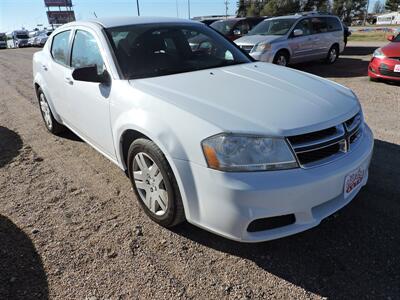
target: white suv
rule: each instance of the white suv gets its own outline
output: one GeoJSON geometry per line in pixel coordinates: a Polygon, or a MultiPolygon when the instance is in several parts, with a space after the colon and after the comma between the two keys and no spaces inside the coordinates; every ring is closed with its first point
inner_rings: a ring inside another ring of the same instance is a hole
{"type": "Polygon", "coordinates": [[[249,53],[254,59],[266,62],[269,62],[285,66],[290,63],[297,63],[315,60],[323,59],[326,63],[331,64],[335,62],[345,47],[343,25],[337,16],[314,13],[305,13],[305,14],[277,17],[264,20],[255,27],[245,36],[235,40],[236,44],[245,51],[249,53]]]}
{"type": "Polygon", "coordinates": [[[137,199],[150,218],[167,228],[185,220],[230,239],[253,242],[268,240],[292,234],[316,226],[321,220],[350,202],[366,183],[373,146],[373,135],[365,123],[359,101],[352,91],[338,84],[312,75],[270,64],[253,62],[241,51],[215,31],[198,22],[177,19],[134,18],[96,19],[92,21],[70,23],[57,29],[50,37],[42,51],[35,53],[33,60],[34,83],[46,128],[53,133],[58,133],[67,127],[129,174],[137,199]],[[201,47],[191,48],[191,41],[201,35],[204,41],[201,47]]]}

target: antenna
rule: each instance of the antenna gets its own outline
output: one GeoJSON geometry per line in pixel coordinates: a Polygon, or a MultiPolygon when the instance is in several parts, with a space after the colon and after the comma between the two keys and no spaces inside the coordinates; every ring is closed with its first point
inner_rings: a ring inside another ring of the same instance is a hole
{"type": "Polygon", "coordinates": [[[97,17],[98,19],[96,12],[94,11],[93,13],[96,19],[97,17]]]}

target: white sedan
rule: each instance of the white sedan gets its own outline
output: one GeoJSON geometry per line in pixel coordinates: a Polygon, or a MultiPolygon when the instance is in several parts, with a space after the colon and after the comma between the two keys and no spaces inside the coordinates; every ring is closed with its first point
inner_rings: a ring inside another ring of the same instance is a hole
{"type": "Polygon", "coordinates": [[[351,90],[333,82],[302,72],[266,63],[256,62],[221,35],[201,23],[179,19],[138,17],[103,19],[70,23],[58,28],[50,37],[43,50],[35,53],[33,61],[34,84],[45,124],[50,133],[57,134],[67,127],[129,174],[137,199],[149,217],[163,226],[171,227],[185,220],[212,232],[237,241],[258,242],[290,235],[318,225],[320,221],[350,202],[367,182],[369,165],[373,148],[373,135],[364,120],[359,101],[351,90]],[[189,45],[200,38],[201,44],[194,48],[189,45]]]}

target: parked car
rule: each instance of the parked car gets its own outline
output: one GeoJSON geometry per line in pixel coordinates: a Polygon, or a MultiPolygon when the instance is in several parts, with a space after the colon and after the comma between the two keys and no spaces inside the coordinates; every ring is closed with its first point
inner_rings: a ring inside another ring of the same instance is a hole
{"type": "Polygon", "coordinates": [[[326,15],[315,13],[302,14],[272,18],[264,20],[255,27],[245,36],[239,39],[235,40],[236,44],[251,55],[254,59],[266,62],[270,62],[285,66],[291,63],[296,63],[322,59],[327,63],[331,64],[335,62],[345,47],[343,26],[338,17],[331,15],[326,15]]]}
{"type": "Polygon", "coordinates": [[[210,26],[221,33],[229,39],[233,41],[234,40],[241,37],[241,36],[246,35],[249,31],[263,20],[266,18],[264,17],[250,17],[246,18],[233,18],[217,21],[211,24],[210,26]]]}
{"type": "Polygon", "coordinates": [[[203,19],[199,21],[202,23],[208,25],[210,25],[215,22],[220,20],[222,19],[211,18],[209,19],[203,19]]]}
{"type": "Polygon", "coordinates": [[[0,49],[6,49],[7,47],[7,38],[5,33],[0,33],[0,49]]]}
{"type": "Polygon", "coordinates": [[[349,203],[366,183],[373,146],[373,136],[363,117],[361,106],[355,94],[350,89],[325,79],[295,70],[261,62],[255,62],[222,36],[204,24],[187,20],[164,18],[131,17],[72,22],[57,28],[43,49],[35,53],[33,59],[34,85],[44,123],[49,132],[57,134],[67,127],[126,172],[130,179],[137,199],[149,218],[166,227],[171,227],[185,220],[207,230],[237,241],[256,242],[278,238],[306,230],[319,224],[323,219],[349,203]],[[192,50],[189,44],[190,36],[205,35],[212,46],[211,51],[192,50]]]}
{"type": "Polygon", "coordinates": [[[52,31],[50,30],[43,30],[45,31],[41,31],[39,35],[36,38],[34,46],[39,47],[43,47],[47,41],[49,35],[51,35],[52,31]]]}
{"type": "Polygon", "coordinates": [[[371,80],[376,80],[380,79],[394,81],[400,81],[400,32],[397,36],[391,35],[387,38],[390,42],[389,44],[381,48],[379,48],[374,51],[372,59],[370,61],[368,68],[368,75],[371,80]]]}

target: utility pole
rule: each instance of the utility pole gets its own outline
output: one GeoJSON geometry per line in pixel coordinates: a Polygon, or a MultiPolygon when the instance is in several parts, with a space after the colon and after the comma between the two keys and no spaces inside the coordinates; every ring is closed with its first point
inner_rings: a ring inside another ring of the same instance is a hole
{"type": "Polygon", "coordinates": [[[225,17],[227,20],[228,14],[228,7],[229,3],[228,0],[226,0],[224,1],[225,7],[225,17]]]}
{"type": "Polygon", "coordinates": [[[139,4],[139,0],[136,0],[137,8],[137,15],[140,16],[140,9],[139,4]]]}
{"type": "Polygon", "coordinates": [[[190,0],[188,0],[188,18],[190,19],[191,18],[190,9],[190,0]]]}

